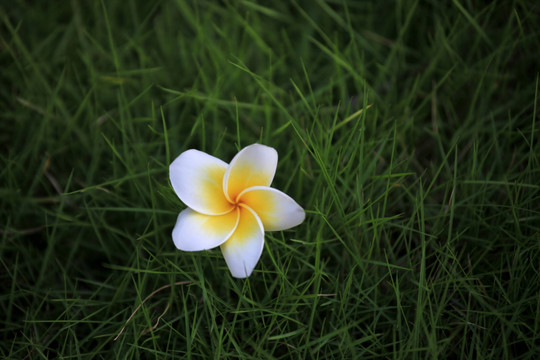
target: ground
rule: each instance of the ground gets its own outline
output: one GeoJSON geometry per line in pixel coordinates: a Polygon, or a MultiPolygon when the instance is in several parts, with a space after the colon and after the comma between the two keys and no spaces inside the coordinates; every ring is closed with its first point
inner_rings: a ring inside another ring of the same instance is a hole
{"type": "Polygon", "coordinates": [[[534,1],[300,1],[36,1],[0,2],[0,312],[0,357],[4,359],[176,359],[180,358],[251,359],[437,359],[537,359],[540,321],[540,189],[538,100],[540,44],[540,5],[534,1]],[[219,249],[190,253],[177,250],[170,236],[178,214],[185,207],[169,185],[168,166],[183,150],[198,149],[229,162],[240,148],[257,142],[276,148],[280,157],[273,186],[289,194],[307,211],[304,223],[290,230],[267,233],[262,257],[249,279],[232,278],[219,249]]]}

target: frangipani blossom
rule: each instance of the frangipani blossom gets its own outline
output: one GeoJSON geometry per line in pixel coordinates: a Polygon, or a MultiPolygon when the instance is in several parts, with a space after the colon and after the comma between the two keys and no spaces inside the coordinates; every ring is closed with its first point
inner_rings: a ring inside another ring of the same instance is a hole
{"type": "Polygon", "coordinates": [[[220,247],[226,262],[233,276],[239,278],[249,277],[261,256],[264,245],[264,231],[276,231],[288,229],[302,223],[305,217],[305,212],[295,201],[283,192],[270,187],[276,170],[278,156],[275,149],[261,144],[253,144],[242,149],[232,160],[230,164],[198,150],[190,149],[179,155],[170,165],[170,180],[173,188],[178,196],[188,207],[179,214],[172,235],[176,248],[185,251],[200,251],[220,247]]]}

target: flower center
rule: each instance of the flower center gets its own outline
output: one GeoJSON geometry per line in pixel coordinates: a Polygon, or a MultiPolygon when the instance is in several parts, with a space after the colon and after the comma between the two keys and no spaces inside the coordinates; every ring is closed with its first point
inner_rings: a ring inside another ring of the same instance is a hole
{"type": "Polygon", "coordinates": [[[231,210],[229,211],[234,211],[240,207],[247,208],[249,208],[249,206],[240,200],[238,196],[234,201],[228,201],[232,206],[231,210]]]}

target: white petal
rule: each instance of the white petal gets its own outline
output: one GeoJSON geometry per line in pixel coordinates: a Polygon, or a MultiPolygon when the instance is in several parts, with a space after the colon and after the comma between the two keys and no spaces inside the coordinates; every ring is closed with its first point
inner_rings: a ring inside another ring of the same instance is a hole
{"type": "Polygon", "coordinates": [[[225,243],[220,246],[224,257],[233,277],[240,278],[244,278],[250,276],[260,257],[264,246],[264,230],[261,221],[251,209],[241,206],[240,208],[240,219],[237,227],[231,237],[225,243]]]}
{"type": "Polygon", "coordinates": [[[278,155],[275,149],[261,144],[253,144],[241,150],[232,160],[225,174],[223,184],[223,188],[229,200],[234,202],[239,193],[252,186],[270,186],[276,171],[278,155]]]}
{"type": "Polygon", "coordinates": [[[170,181],[176,193],[179,197],[187,206],[196,211],[203,214],[214,215],[223,214],[229,212],[234,206],[227,201],[223,191],[223,181],[224,175],[227,169],[227,164],[219,159],[200,151],[191,149],[184,152],[177,157],[170,165],[170,181]]]}
{"type": "Polygon", "coordinates": [[[304,221],[305,217],[305,213],[302,207],[296,203],[293,199],[284,193],[276,189],[262,186],[256,186],[247,189],[238,196],[239,203],[249,206],[258,216],[262,221],[265,231],[273,231],[284,230],[298,225],[304,221]]]}
{"type": "Polygon", "coordinates": [[[197,251],[211,249],[220,245],[226,241],[233,233],[238,223],[239,215],[239,210],[234,210],[224,215],[206,215],[198,213],[188,208],[182,211],[179,215],[172,234],[173,240],[177,248],[184,251],[197,251]]]}

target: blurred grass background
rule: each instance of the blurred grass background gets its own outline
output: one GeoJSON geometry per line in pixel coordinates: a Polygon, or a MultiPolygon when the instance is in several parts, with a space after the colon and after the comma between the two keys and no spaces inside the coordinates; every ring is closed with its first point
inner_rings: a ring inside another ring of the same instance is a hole
{"type": "Polygon", "coordinates": [[[179,358],[324,359],[379,358],[412,359],[537,359],[540,317],[540,210],[538,94],[540,46],[540,5],[535,1],[321,1],[32,1],[16,0],[0,2],[0,312],[0,357],[4,359],[168,359],[179,358]],[[307,211],[306,222],[291,230],[266,234],[265,251],[251,278],[232,279],[219,250],[195,253],[176,251],[170,235],[177,215],[184,207],[168,183],[168,163],[183,151],[195,147],[228,162],[240,148],[256,141],[274,147],[281,156],[273,185],[295,198],[307,211]]]}

